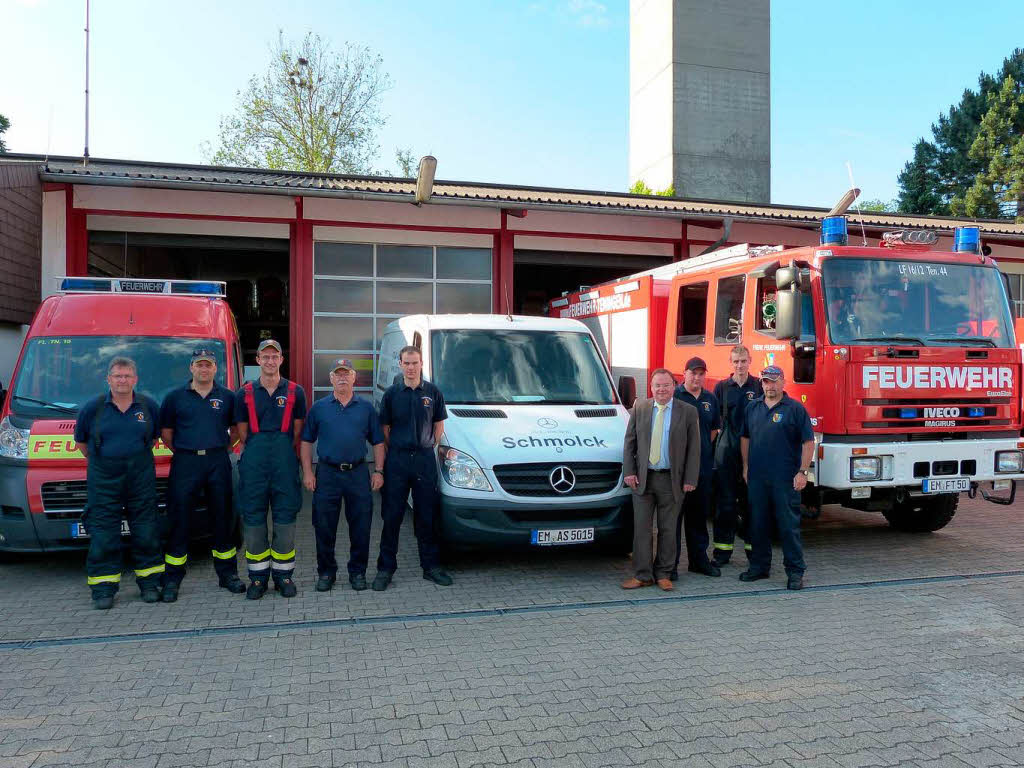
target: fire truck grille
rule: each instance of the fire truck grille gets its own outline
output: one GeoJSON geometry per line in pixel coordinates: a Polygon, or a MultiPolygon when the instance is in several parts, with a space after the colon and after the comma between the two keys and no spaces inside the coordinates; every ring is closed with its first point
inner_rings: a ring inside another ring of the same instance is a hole
{"type": "MultiPolygon", "coordinates": [[[[44,513],[48,519],[78,519],[86,506],[87,498],[87,485],[85,480],[72,480],[42,483],[41,492],[44,513]]],[[[157,478],[156,485],[159,510],[163,510],[166,505],[167,478],[157,478]]]]}
{"type": "MultiPolygon", "coordinates": [[[[862,427],[876,429],[923,427],[925,426],[925,420],[899,419],[901,420],[881,421],[864,421],[862,427]]],[[[1005,426],[1011,423],[1009,419],[993,419],[976,418],[963,421],[963,426],[977,427],[984,426],[1005,426]]],[[[925,436],[933,439],[937,439],[935,433],[925,433],[925,436]]]]}
{"type": "Polygon", "coordinates": [[[562,463],[546,462],[538,463],[495,465],[494,470],[496,478],[504,491],[513,496],[546,497],[558,498],[605,494],[615,489],[619,485],[621,474],[621,462],[566,462],[562,463]],[[551,478],[554,469],[564,467],[570,470],[575,481],[568,492],[558,493],[552,485],[551,478]]]}

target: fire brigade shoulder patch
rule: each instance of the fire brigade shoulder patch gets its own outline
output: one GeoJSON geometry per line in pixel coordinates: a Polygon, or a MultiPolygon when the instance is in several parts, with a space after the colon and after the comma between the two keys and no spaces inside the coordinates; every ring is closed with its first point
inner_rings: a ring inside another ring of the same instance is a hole
{"type": "Polygon", "coordinates": [[[752,401],[754,398],[754,392],[750,391],[746,393],[746,395],[747,399],[752,401]]]}
{"type": "Polygon", "coordinates": [[[141,411],[140,411],[135,414],[137,421],[141,422],[145,422],[145,413],[141,411]]]}
{"type": "Polygon", "coordinates": [[[777,423],[781,422],[782,418],[782,414],[780,413],[774,413],[772,416],[772,421],[773,423],[777,423]]]}
{"type": "Polygon", "coordinates": [[[210,405],[212,409],[219,410],[221,406],[223,401],[219,399],[210,399],[210,405]]]}
{"type": "Polygon", "coordinates": [[[704,403],[703,401],[703,407],[705,411],[710,411],[710,403],[705,401],[704,403]]]}
{"type": "Polygon", "coordinates": [[[276,403],[278,407],[284,407],[286,402],[286,397],[282,396],[278,396],[276,399],[276,403]]]}
{"type": "Polygon", "coordinates": [[[421,398],[421,401],[424,407],[429,407],[433,403],[432,398],[425,396],[421,398]]]}

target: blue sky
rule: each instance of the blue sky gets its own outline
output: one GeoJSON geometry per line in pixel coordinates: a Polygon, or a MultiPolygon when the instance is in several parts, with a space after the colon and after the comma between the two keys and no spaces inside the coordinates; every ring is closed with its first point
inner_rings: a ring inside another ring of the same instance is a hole
{"type": "MultiPolygon", "coordinates": [[[[394,84],[382,103],[389,122],[380,135],[380,167],[393,170],[396,146],[438,156],[438,178],[620,191],[628,187],[628,1],[622,0],[355,0],[271,2],[267,0],[91,0],[91,156],[202,163],[201,143],[215,140],[219,116],[232,108],[235,92],[264,67],[279,30],[296,39],[310,29],[333,41],[366,44],[380,53],[394,84]]],[[[994,72],[1015,46],[1024,46],[1024,2],[993,0],[979,5],[957,2],[774,0],[772,11],[772,202],[784,204],[830,206],[848,186],[847,161],[865,198],[893,199],[897,192],[896,176],[936,116],[976,83],[980,71],[994,72]]],[[[13,123],[5,138],[11,151],[81,155],[83,143],[84,0],[0,0],[0,109],[13,123]]]]}

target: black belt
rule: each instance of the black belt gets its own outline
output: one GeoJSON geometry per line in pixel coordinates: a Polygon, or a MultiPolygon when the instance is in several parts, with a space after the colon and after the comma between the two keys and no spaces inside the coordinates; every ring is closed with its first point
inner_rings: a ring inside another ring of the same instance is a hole
{"type": "Polygon", "coordinates": [[[322,460],[319,462],[326,466],[343,471],[350,471],[366,463],[366,459],[362,459],[351,463],[339,463],[322,460]]]}
{"type": "Polygon", "coordinates": [[[647,473],[669,473],[672,471],[669,469],[657,469],[649,468],[647,473]]]}
{"type": "Polygon", "coordinates": [[[225,452],[227,448],[223,446],[215,447],[197,450],[174,447],[174,453],[179,453],[202,456],[221,452],[225,452]]]}

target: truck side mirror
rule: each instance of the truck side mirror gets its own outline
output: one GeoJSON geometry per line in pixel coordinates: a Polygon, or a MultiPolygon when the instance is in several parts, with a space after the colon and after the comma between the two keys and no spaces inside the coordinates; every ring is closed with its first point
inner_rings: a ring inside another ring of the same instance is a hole
{"type": "Polygon", "coordinates": [[[631,376],[620,376],[618,382],[618,394],[624,407],[628,409],[632,408],[637,398],[637,387],[635,378],[631,376]]]}
{"type": "MultiPolygon", "coordinates": [[[[801,307],[802,293],[791,282],[789,290],[779,290],[776,295],[776,315],[775,320],[776,338],[780,340],[797,340],[801,334],[802,306],[801,307]]],[[[782,270],[781,268],[777,274],[777,279],[782,270]]]]}
{"type": "Polygon", "coordinates": [[[786,290],[795,285],[799,291],[801,287],[801,280],[800,269],[793,266],[787,267],[780,267],[775,274],[776,287],[779,292],[786,290]]]}

